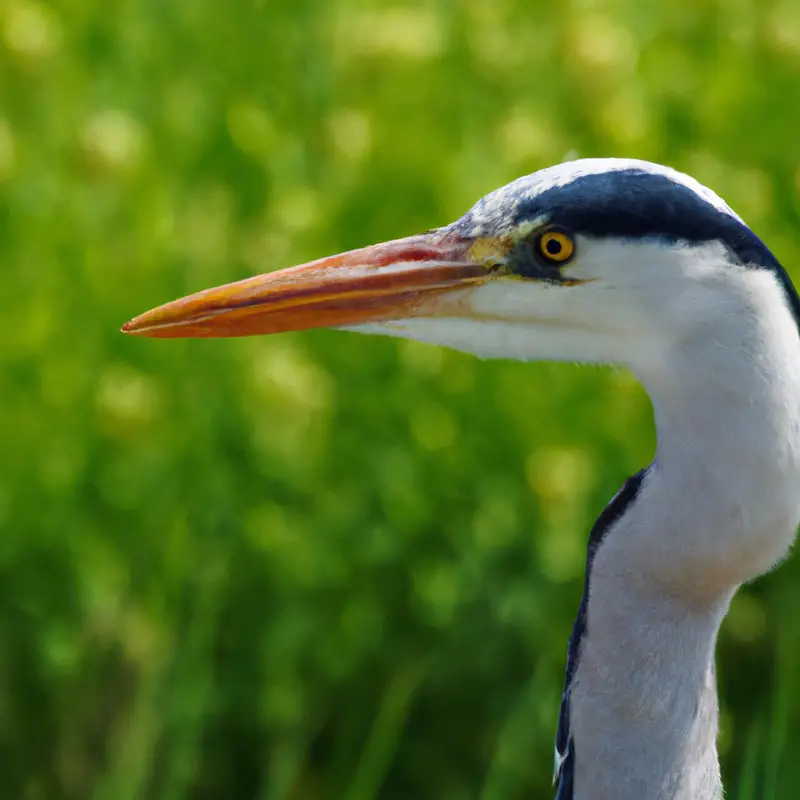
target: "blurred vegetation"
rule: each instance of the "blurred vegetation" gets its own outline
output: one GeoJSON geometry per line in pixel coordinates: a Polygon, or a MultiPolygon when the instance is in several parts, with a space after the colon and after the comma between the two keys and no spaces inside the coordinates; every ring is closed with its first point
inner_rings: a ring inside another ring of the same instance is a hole
{"type": "MultiPolygon", "coordinates": [[[[117,330],[127,317],[188,291],[448,222],[497,185],[573,154],[635,156],[670,163],[714,187],[754,226],[791,270],[797,262],[800,213],[800,5],[794,0],[678,0],[658,5],[632,0],[570,0],[559,4],[521,0],[256,0],[226,4],[212,0],[0,0],[0,796],[9,798],[371,800],[549,797],[552,747],[569,633],[581,590],[584,547],[591,522],[624,478],[652,458],[654,435],[648,398],[623,371],[489,362],[420,345],[325,331],[241,341],[165,342],[125,339],[117,330]]],[[[737,597],[720,642],[724,769],[730,798],[795,798],[800,792],[799,632],[786,613],[797,604],[800,563],[796,558],[737,597]]]]}

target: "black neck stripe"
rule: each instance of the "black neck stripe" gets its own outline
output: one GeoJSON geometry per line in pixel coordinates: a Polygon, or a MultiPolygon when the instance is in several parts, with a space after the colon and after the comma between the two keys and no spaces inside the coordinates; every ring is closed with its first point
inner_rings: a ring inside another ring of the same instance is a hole
{"type": "Polygon", "coordinates": [[[647,469],[643,469],[628,479],[601,514],[591,529],[587,550],[587,559],[583,594],[568,647],[565,688],[563,693],[556,738],[556,750],[563,760],[557,776],[558,784],[555,800],[573,800],[574,788],[575,748],[570,729],[570,693],[580,655],[580,645],[586,631],[591,568],[595,554],[603,538],[610,529],[622,516],[637,496],[647,469]]]}

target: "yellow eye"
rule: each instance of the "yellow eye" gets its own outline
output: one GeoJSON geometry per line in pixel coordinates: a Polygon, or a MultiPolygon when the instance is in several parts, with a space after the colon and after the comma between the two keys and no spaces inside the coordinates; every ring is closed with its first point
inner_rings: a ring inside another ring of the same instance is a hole
{"type": "Polygon", "coordinates": [[[541,234],[538,240],[538,250],[540,255],[547,261],[561,264],[569,260],[573,255],[575,251],[575,244],[573,239],[567,234],[561,231],[555,230],[550,230],[541,234]]]}

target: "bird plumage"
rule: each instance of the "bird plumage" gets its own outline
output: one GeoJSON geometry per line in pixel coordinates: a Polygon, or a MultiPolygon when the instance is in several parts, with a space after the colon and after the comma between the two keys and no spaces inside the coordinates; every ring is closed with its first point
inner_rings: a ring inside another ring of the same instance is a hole
{"type": "Polygon", "coordinates": [[[783,267],[765,245],[718,196],[688,176],[649,162],[619,159],[588,159],[544,169],[489,194],[456,222],[426,234],[358,250],[193,295],[141,315],[123,328],[130,333],[154,336],[234,336],[328,326],[422,340],[489,357],[617,363],[630,369],[644,385],[653,403],[659,445],[654,461],[625,484],[595,525],[589,537],[584,591],[568,649],[566,681],[556,741],[557,800],[720,800],[714,648],[719,627],[739,585],[771,568],[790,549],[800,516],[800,301],[783,267]]]}

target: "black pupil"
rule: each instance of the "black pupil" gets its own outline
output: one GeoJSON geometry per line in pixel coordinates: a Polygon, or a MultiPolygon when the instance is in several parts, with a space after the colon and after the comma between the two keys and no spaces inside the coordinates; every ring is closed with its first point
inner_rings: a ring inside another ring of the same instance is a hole
{"type": "Polygon", "coordinates": [[[545,248],[548,254],[554,256],[559,255],[562,250],[562,243],[558,239],[554,238],[549,238],[545,243],[545,248]]]}

